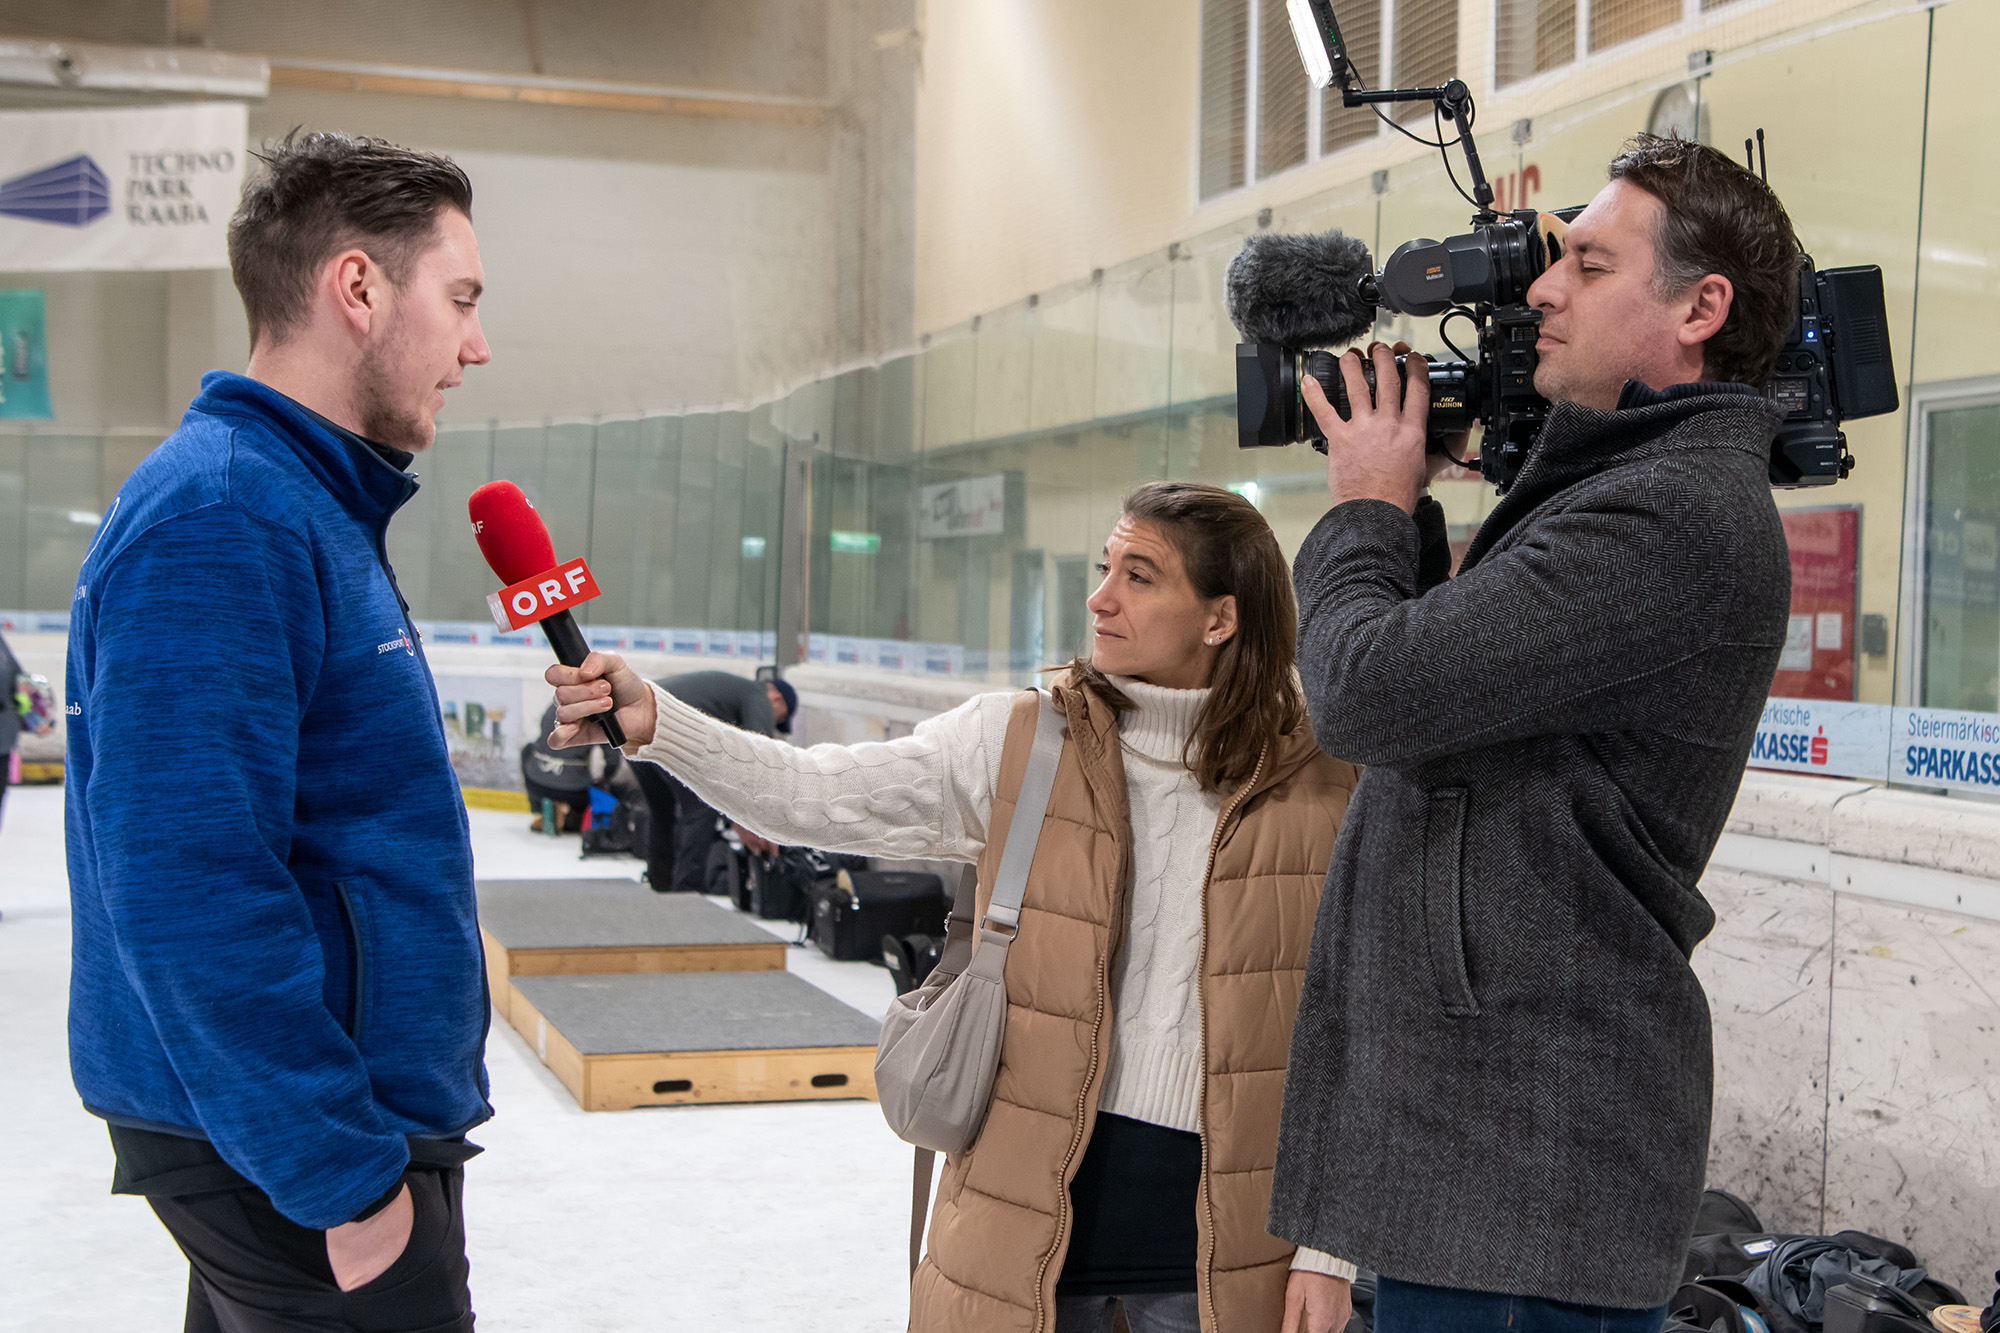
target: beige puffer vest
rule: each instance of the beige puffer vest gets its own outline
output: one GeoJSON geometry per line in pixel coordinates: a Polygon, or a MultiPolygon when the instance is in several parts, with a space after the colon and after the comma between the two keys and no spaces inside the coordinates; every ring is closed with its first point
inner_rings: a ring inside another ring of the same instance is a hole
{"type": "MultiPolygon", "coordinates": [[[[1071,1220],[1068,1191],[1091,1133],[1109,1036],[1111,979],[1131,881],[1131,840],[1123,760],[1113,713],[1103,702],[1064,681],[1053,693],[1069,724],[1007,968],[1008,1023],[989,1116],[974,1148],[948,1158],[940,1180],[925,1258],[912,1282],[912,1333],[1050,1333],[1071,1220]]],[[[1293,1247],[1265,1232],[1290,1036],[1324,875],[1358,769],[1322,754],[1304,730],[1267,747],[1252,778],[1224,797],[1205,884],[1199,981],[1203,1032],[1203,1171],[1199,1199],[1197,1280],[1203,1333],[1277,1333],[1293,1247]]],[[[1010,722],[978,877],[979,911],[984,913],[1032,743],[1037,701],[1024,692],[1010,722]]]]}

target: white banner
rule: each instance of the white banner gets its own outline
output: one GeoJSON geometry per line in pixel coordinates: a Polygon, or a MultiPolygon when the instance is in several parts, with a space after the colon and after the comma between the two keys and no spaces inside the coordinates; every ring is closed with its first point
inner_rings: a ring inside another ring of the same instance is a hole
{"type": "Polygon", "coordinates": [[[0,112],[0,271],[151,270],[227,268],[226,228],[238,201],[245,166],[246,106],[235,101],[110,110],[0,112]]]}
{"type": "Polygon", "coordinates": [[[1774,697],[1766,703],[1752,747],[1747,766],[1830,776],[1887,780],[1891,718],[1888,706],[1838,701],[1774,697]]]}
{"type": "Polygon", "coordinates": [[[995,475],[927,486],[919,491],[918,514],[919,537],[926,539],[1005,534],[1005,476],[995,475]]]}
{"type": "Polygon", "coordinates": [[[1893,736],[1888,775],[1896,783],[1990,793],[2000,792],[2000,716],[1987,713],[1915,708],[1894,708],[1893,736]]]}

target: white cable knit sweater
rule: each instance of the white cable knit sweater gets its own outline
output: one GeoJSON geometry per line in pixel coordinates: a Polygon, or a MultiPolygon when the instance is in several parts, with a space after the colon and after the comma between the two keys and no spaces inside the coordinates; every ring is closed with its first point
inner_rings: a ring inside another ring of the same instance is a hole
{"type": "MultiPolygon", "coordinates": [[[[981,853],[1014,694],[987,693],[918,724],[911,735],[893,741],[801,748],[726,726],[654,687],[659,722],[649,743],[627,745],[628,756],[661,764],[726,817],[775,842],[889,857],[975,861],[981,853]]],[[[1201,1058],[1198,985],[1202,887],[1221,803],[1220,793],[1204,792],[1181,758],[1207,691],[1166,689],[1117,677],[1116,684],[1138,708],[1120,717],[1133,835],[1133,880],[1129,918],[1114,980],[1112,1042],[1100,1094],[1100,1110],[1176,1129],[1198,1132],[1201,1058]]],[[[1293,1267],[1351,1279],[1354,1266],[1318,1251],[1300,1250],[1293,1267]]]]}

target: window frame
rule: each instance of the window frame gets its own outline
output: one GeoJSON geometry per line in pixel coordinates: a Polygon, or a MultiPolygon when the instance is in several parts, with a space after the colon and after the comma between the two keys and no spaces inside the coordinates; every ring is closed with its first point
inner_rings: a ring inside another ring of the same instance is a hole
{"type": "Polygon", "coordinates": [[[1499,8],[1503,0],[1488,0],[1485,59],[1483,70],[1491,95],[1511,97],[1519,93],[1533,92],[1603,62],[1624,57],[1652,45],[1696,35],[1711,24],[1765,6],[1774,0],[1728,0],[1712,9],[1703,9],[1702,0],[1681,0],[1681,17],[1671,23],[1596,51],[1590,48],[1590,23],[1592,11],[1599,0],[1575,0],[1576,54],[1567,62],[1502,86],[1499,81],[1497,35],[1500,23],[1499,8]]]}
{"type": "Polygon", "coordinates": [[[1895,700],[1902,707],[1923,707],[1921,684],[1926,663],[1924,627],[1929,608],[1925,597],[1929,542],[1923,519],[1929,497],[1933,414],[1939,411],[2000,406],[2000,373],[1914,385],[1908,391],[1907,455],[1900,577],[1898,591],[1895,700]]]}
{"type": "MultiPolygon", "coordinates": [[[[1201,129],[1207,109],[1197,99],[1193,183],[1194,207],[1202,208],[1246,191],[1262,183],[1379,141],[1390,129],[1378,122],[1373,136],[1348,142],[1329,153],[1322,150],[1327,90],[1307,86],[1307,139],[1305,160],[1266,175],[1258,172],[1258,151],[1261,128],[1260,108],[1262,51],[1260,33],[1265,6],[1284,6],[1287,0],[1246,0],[1244,182],[1205,196],[1201,192],[1201,129]]],[[[1379,6],[1380,40],[1379,67],[1394,70],[1394,23],[1401,0],[1373,0],[1379,6]]],[[[1206,49],[1198,50],[1196,82],[1199,89],[1206,66],[1206,49]]]]}

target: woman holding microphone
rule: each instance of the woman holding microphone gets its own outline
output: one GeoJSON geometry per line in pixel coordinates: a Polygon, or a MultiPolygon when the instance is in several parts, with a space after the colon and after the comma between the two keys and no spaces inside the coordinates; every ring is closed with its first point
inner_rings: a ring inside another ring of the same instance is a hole
{"type": "MultiPolygon", "coordinates": [[[[947,1160],[911,1305],[914,1333],[1014,1328],[1041,1333],[1108,1332],[1120,1302],[1132,1333],[1322,1333],[1346,1324],[1351,1265],[1264,1232],[1290,1034],[1324,875],[1357,770],[1316,749],[1294,670],[1296,611],[1288,570],[1272,531],[1249,501],[1213,486],[1166,480],[1136,490],[1105,544],[1102,582],[1089,599],[1095,648],[1057,674],[1051,689],[1066,735],[1005,971],[1009,1018],[989,1112],[977,1143],[947,1160]]],[[[616,705],[632,758],[659,764],[735,822],[777,842],[889,857],[976,860],[983,912],[1036,729],[1037,695],[1023,691],[984,694],[890,742],[802,749],[720,725],[644,681],[613,654],[593,653],[580,668],[555,666],[559,746],[601,741],[592,717],[616,705]]]]}

